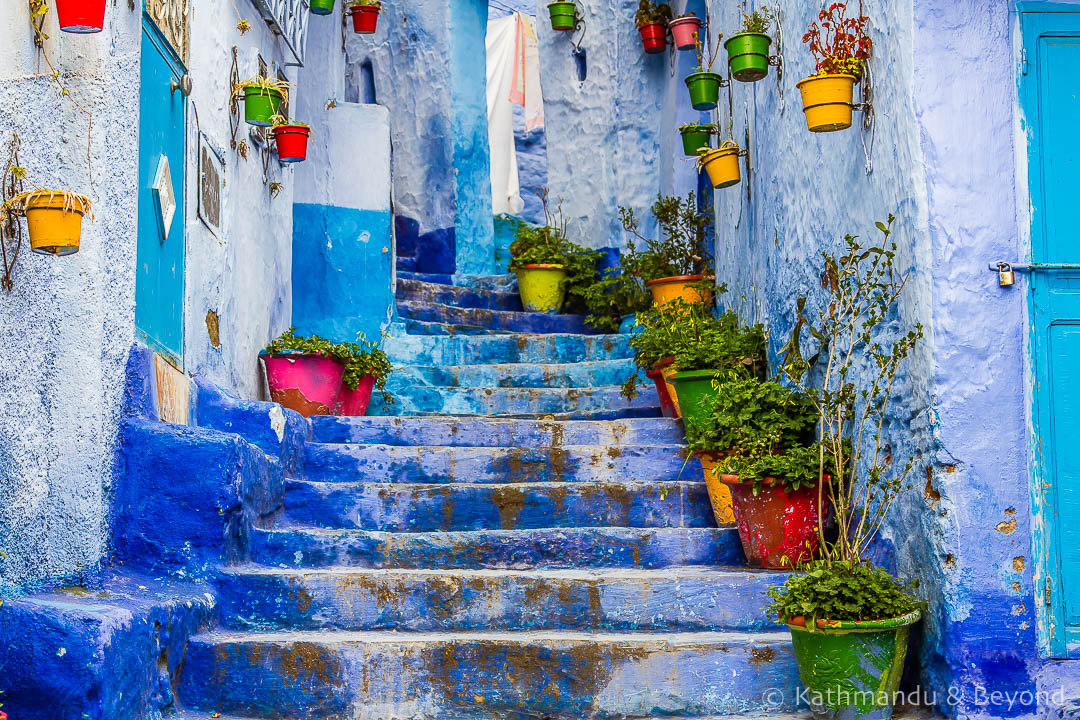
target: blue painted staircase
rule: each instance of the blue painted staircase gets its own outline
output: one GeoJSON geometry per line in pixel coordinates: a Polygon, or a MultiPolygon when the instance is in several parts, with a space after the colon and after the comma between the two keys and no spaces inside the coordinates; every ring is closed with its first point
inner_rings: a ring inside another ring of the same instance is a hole
{"type": "Polygon", "coordinates": [[[314,418],[299,476],[286,481],[286,510],[275,527],[252,530],[250,562],[220,572],[216,630],[195,636],[188,644],[176,692],[189,717],[364,719],[609,718],[759,716],[790,712],[798,679],[787,633],[767,623],[761,611],[776,575],[745,570],[735,529],[715,527],[699,464],[685,458],[677,422],[660,417],[652,391],[626,402],[617,389],[632,367],[626,336],[584,334],[580,318],[523,314],[509,279],[480,278],[458,288],[412,276],[400,281],[397,323],[386,347],[402,369],[390,384],[398,402],[393,415],[359,418],[314,418]]]}

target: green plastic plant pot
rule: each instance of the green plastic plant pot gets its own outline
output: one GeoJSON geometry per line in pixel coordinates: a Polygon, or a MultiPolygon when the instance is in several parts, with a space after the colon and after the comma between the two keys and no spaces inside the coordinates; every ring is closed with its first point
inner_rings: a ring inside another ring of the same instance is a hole
{"type": "Polygon", "coordinates": [[[570,31],[574,29],[576,17],[576,4],[573,2],[552,2],[548,6],[553,30],[560,31],[570,31]]]}
{"type": "Polygon", "coordinates": [[[711,134],[708,132],[689,128],[681,131],[684,153],[687,156],[696,156],[700,154],[699,149],[710,147],[711,134]]]}
{"type": "Polygon", "coordinates": [[[555,314],[561,310],[565,293],[563,281],[567,278],[568,274],[563,265],[553,264],[532,264],[521,266],[516,272],[519,285],[519,292],[524,309],[528,312],[555,314]]]}
{"type": "Polygon", "coordinates": [[[907,652],[910,627],[920,619],[920,612],[916,611],[901,618],[879,621],[844,622],[818,621],[818,629],[812,632],[805,627],[805,622],[800,618],[788,622],[797,663],[812,711],[817,717],[850,720],[888,720],[892,715],[894,697],[898,688],[907,652]]]}
{"type": "Polygon", "coordinates": [[[715,109],[718,103],[720,89],[723,79],[721,75],[711,72],[698,72],[687,75],[685,82],[689,90],[692,106],[695,110],[704,111],[715,109]]]}
{"type": "Polygon", "coordinates": [[[771,38],[767,35],[759,33],[740,33],[730,37],[725,43],[729,58],[729,64],[733,78],[742,82],[753,82],[763,79],[768,75],[771,38]]]}
{"type": "Polygon", "coordinates": [[[335,0],[310,0],[310,10],[312,14],[321,15],[329,15],[334,11],[335,0]]]}
{"type": "Polygon", "coordinates": [[[245,112],[245,119],[248,124],[261,127],[268,127],[272,126],[271,118],[276,115],[283,98],[282,94],[277,90],[250,86],[244,88],[245,112]]]}
{"type": "Polygon", "coordinates": [[[689,425],[704,421],[706,417],[705,399],[718,393],[712,386],[713,380],[721,375],[721,371],[715,370],[701,370],[697,371],[679,371],[671,376],[670,381],[674,387],[685,424],[689,425]]]}

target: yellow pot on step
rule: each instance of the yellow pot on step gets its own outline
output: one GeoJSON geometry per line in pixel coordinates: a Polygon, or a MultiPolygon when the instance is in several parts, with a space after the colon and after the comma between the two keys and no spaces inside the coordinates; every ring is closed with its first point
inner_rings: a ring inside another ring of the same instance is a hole
{"type": "Polygon", "coordinates": [[[716,468],[720,458],[718,454],[703,452],[695,452],[694,456],[698,458],[703,468],[707,489],[717,525],[734,524],[735,520],[733,508],[733,502],[730,488],[721,481],[721,476],[716,468]]]}
{"type": "Polygon", "coordinates": [[[561,310],[565,297],[564,281],[569,275],[562,264],[530,264],[521,266],[516,272],[522,304],[527,312],[554,314],[561,310]]]}
{"type": "Polygon", "coordinates": [[[699,165],[706,170],[714,188],[726,188],[738,184],[741,180],[739,157],[740,147],[732,142],[726,142],[720,147],[706,152],[699,156],[699,165]]]}
{"type": "Polygon", "coordinates": [[[82,219],[90,209],[90,202],[82,196],[72,193],[54,193],[46,190],[31,193],[24,204],[31,250],[36,253],[49,255],[64,256],[77,253],[80,247],[82,219]]]}
{"type": "Polygon", "coordinates": [[[858,79],[854,75],[844,74],[833,75],[819,75],[804,79],[796,85],[801,91],[808,128],[814,132],[829,132],[851,128],[854,96],[854,86],[858,79]]]}

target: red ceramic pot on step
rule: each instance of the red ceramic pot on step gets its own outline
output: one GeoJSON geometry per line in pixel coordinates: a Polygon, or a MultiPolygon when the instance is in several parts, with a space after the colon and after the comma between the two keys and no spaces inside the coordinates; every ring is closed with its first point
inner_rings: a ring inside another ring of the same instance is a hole
{"type": "Polygon", "coordinates": [[[666,49],[667,43],[667,27],[665,23],[657,22],[639,26],[639,30],[642,40],[645,52],[651,54],[663,53],[666,49]]]}
{"type": "Polygon", "coordinates": [[[61,31],[82,34],[99,32],[103,29],[106,0],[56,0],[56,11],[61,31]]]}
{"type": "Polygon", "coordinates": [[[798,490],[785,490],[782,484],[768,477],[764,480],[758,494],[754,496],[753,483],[740,481],[736,475],[721,475],[721,481],[730,488],[733,502],[734,517],[748,565],[754,568],[791,570],[814,557],[819,550],[819,525],[824,519],[818,513],[818,489],[814,487],[802,487],[798,490]]]}

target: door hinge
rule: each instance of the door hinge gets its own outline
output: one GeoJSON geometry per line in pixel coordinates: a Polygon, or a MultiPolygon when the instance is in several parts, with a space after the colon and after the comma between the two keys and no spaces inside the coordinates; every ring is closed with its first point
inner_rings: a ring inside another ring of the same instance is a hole
{"type": "Polygon", "coordinates": [[[1026,76],[1028,73],[1028,62],[1027,57],[1026,48],[1021,48],[1020,53],[1020,70],[1022,75],[1026,76]]]}

